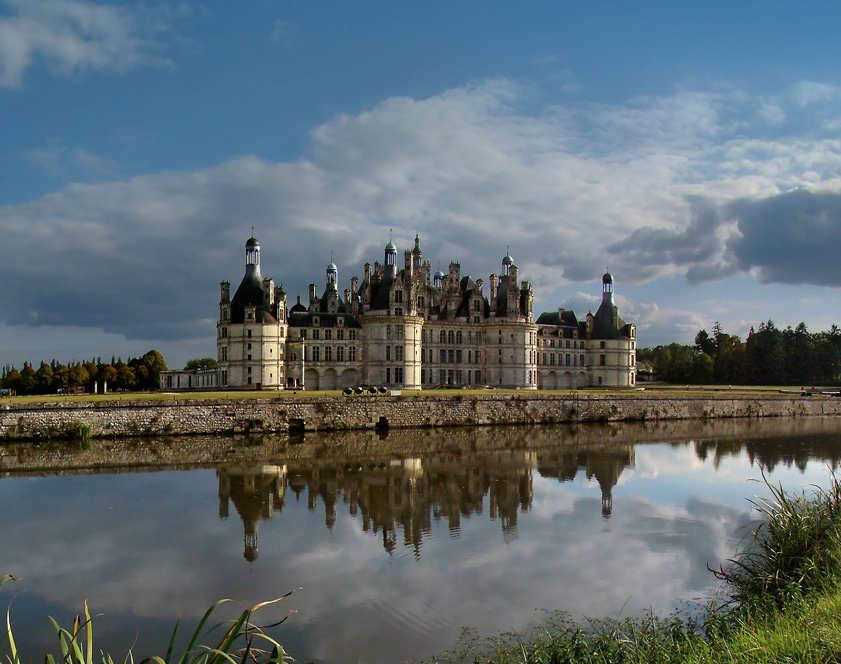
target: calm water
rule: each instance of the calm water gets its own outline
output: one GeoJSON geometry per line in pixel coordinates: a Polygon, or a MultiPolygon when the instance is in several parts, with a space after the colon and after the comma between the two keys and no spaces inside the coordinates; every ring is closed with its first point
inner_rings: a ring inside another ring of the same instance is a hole
{"type": "Polygon", "coordinates": [[[547,609],[564,609],[577,616],[627,615],[649,608],[663,612],[710,597],[718,586],[708,570],[731,556],[753,515],[746,499],[764,493],[762,485],[750,481],[764,468],[771,479],[793,489],[825,481],[841,457],[841,419],[809,419],[648,425],[474,429],[309,436],[302,439],[199,438],[96,443],[86,452],[60,445],[0,447],[0,505],[3,515],[0,572],[22,577],[0,596],[2,609],[18,589],[11,611],[14,631],[35,662],[53,642],[47,614],[67,625],[87,600],[96,618],[97,646],[121,657],[134,641],[136,657],[161,652],[177,617],[190,630],[213,600],[227,596],[248,605],[301,588],[265,619],[296,611],[274,634],[298,661],[379,663],[422,658],[452,646],[464,626],[486,634],[525,629],[547,609]],[[112,466],[101,468],[106,451],[112,466]]]}

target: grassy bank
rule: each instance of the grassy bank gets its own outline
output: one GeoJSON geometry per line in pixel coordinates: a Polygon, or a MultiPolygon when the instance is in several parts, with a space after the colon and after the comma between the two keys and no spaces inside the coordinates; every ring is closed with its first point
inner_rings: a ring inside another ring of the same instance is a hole
{"type": "Polygon", "coordinates": [[[536,627],[530,635],[507,634],[490,640],[465,639],[456,650],[430,661],[434,662],[595,664],[716,663],[795,662],[809,664],[841,662],[841,480],[832,475],[829,489],[815,489],[812,493],[795,495],[770,485],[771,499],[754,503],[762,517],[760,524],[735,558],[727,566],[713,572],[723,583],[723,598],[692,617],[677,615],[664,618],[653,615],[620,621],[594,621],[584,627],[560,615],[536,627]]]}
{"type": "MultiPolygon", "coordinates": [[[[754,502],[760,514],[759,524],[733,560],[713,573],[722,581],[722,598],[694,614],[662,617],[651,614],[636,619],[593,621],[584,627],[559,614],[526,635],[509,634],[493,639],[464,639],[456,650],[429,661],[439,663],[469,662],[495,664],[580,663],[584,664],[713,663],[795,662],[809,664],[841,662],[841,479],[832,475],[828,487],[794,495],[768,483],[771,498],[754,502]]],[[[218,603],[209,609],[183,654],[175,655],[171,647],[158,657],[146,659],[161,664],[222,664],[226,662],[288,662],[282,647],[253,623],[253,611],[280,601],[275,600],[241,613],[224,628],[221,639],[208,640],[215,631],[205,629],[218,603]]],[[[53,623],[65,664],[111,664],[115,661],[133,661],[131,653],[116,660],[95,650],[92,623],[87,608],[70,630],[53,623]]],[[[6,640],[0,640],[0,660],[20,664],[11,623],[7,614],[6,640]]],[[[0,587],[12,577],[0,577],[0,587]]],[[[46,664],[56,664],[48,654],[46,664]]]]}
{"type": "MultiPolygon", "coordinates": [[[[624,389],[591,387],[578,389],[536,390],[453,388],[418,390],[400,390],[404,396],[446,397],[476,395],[534,395],[543,396],[604,395],[627,396],[635,394],[669,397],[750,397],[776,395],[781,393],[799,394],[801,386],[738,386],[734,387],[695,385],[643,384],[636,388],[624,389]]],[[[344,396],[341,390],[304,391],[300,390],[219,390],[215,391],[153,392],[117,392],[104,394],[54,395],[32,395],[0,398],[0,404],[44,404],[148,401],[246,399],[277,399],[342,398],[359,399],[378,398],[365,395],[344,396]]],[[[825,395],[815,395],[816,397],[829,398],[825,395]]]]}

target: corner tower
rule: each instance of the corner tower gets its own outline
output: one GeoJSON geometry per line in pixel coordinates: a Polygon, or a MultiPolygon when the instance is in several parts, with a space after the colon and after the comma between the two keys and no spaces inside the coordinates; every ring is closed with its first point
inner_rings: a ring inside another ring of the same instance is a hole
{"type": "Polygon", "coordinates": [[[220,316],[217,326],[217,356],[219,376],[218,384],[222,387],[253,389],[276,389],[284,385],[284,343],[286,335],[286,310],[285,293],[282,287],[276,288],[272,279],[263,279],[260,270],[260,245],[255,237],[250,237],[245,244],[245,274],[233,297],[229,299],[230,285],[227,281],[221,283],[220,316]]]}

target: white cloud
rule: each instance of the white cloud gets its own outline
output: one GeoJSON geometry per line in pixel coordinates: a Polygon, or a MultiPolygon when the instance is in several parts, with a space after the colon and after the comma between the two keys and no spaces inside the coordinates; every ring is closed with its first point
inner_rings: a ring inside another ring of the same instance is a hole
{"type": "Polygon", "coordinates": [[[80,0],[4,0],[11,13],[4,17],[0,15],[0,87],[16,87],[20,85],[25,69],[41,61],[59,75],[68,76],[87,69],[121,71],[143,64],[167,64],[167,60],[153,54],[154,45],[136,36],[131,16],[124,10],[109,6],[80,0]]]}
{"type": "MultiPolygon", "coordinates": [[[[8,323],[89,326],[142,339],[188,338],[201,334],[194,321],[212,318],[218,296],[214,285],[224,278],[236,282],[242,273],[242,244],[253,225],[263,245],[263,273],[284,284],[293,299],[313,281],[320,286],[333,249],[343,288],[365,261],[380,260],[391,228],[398,247],[410,247],[416,231],[434,268],[458,259],[464,272],[482,278],[497,270],[508,245],[523,278],[534,281],[538,299],[576,281],[590,303],[599,293],[599,278],[607,264],[621,284],[685,274],[698,281],[767,267],[766,263],[739,263],[729,246],[742,231],[721,207],[733,199],[754,200],[811,181],[823,192],[840,189],[841,144],[834,135],[821,137],[819,118],[813,118],[813,138],[769,137],[767,123],[748,124],[763,101],[738,95],[679,92],[668,98],[638,98],[624,105],[571,104],[528,115],[519,108],[530,92],[507,80],[490,80],[423,99],[391,98],[360,114],[339,116],[313,130],[309,158],[276,164],[251,154],[203,171],[165,173],[100,184],[74,185],[29,203],[0,208],[0,232],[17,250],[3,261],[0,274],[7,286],[0,295],[0,308],[8,323]],[[63,265],[61,280],[44,280],[46,265],[63,265]]],[[[705,322],[691,312],[630,305],[622,314],[642,327],[697,331],[705,322]]],[[[43,162],[84,161],[85,154],[56,148],[32,155],[43,162]]],[[[561,300],[537,304],[553,309],[561,300]]]]}

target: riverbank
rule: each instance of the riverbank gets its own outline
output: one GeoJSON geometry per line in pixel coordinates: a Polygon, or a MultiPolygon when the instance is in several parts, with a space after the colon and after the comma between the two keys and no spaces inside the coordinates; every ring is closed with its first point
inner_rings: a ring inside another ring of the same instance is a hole
{"type": "Polygon", "coordinates": [[[724,583],[722,600],[706,607],[699,615],[660,617],[652,614],[640,619],[592,621],[587,629],[561,615],[537,627],[531,635],[507,634],[495,639],[467,641],[454,651],[426,663],[452,664],[465,662],[503,664],[538,662],[589,664],[623,663],[656,664],[666,661],[681,664],[779,662],[841,662],[841,484],[834,474],[827,489],[817,489],[812,495],[787,493],[779,486],[768,485],[772,495],[771,500],[754,503],[762,518],[752,536],[730,564],[714,572],[724,583]]]}
{"type": "Polygon", "coordinates": [[[95,438],[213,434],[418,428],[422,427],[670,420],[834,416],[841,415],[841,399],[832,396],[750,391],[674,391],[668,392],[576,392],[560,393],[522,392],[406,393],[398,395],[357,396],[259,395],[249,393],[238,398],[196,398],[124,396],[109,399],[30,402],[12,400],[0,404],[0,440],[41,440],[55,438],[95,438]]]}

